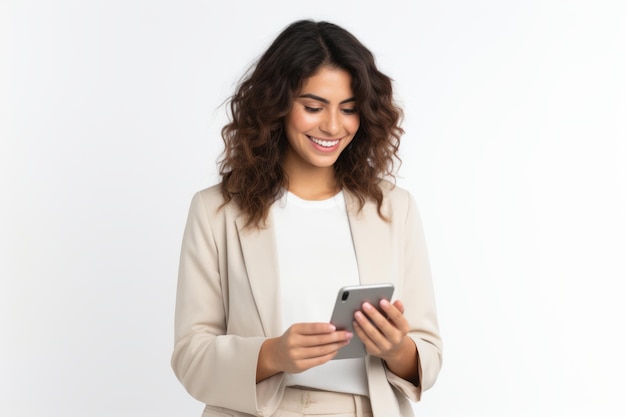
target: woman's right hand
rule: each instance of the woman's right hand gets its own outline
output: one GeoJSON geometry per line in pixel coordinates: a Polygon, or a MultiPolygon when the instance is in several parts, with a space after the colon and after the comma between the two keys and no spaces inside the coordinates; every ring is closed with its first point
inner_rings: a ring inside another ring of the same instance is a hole
{"type": "Polygon", "coordinates": [[[353,336],[352,332],[342,331],[337,331],[335,327],[328,323],[296,323],[291,326],[280,337],[267,339],[261,347],[257,367],[257,382],[280,372],[299,373],[316,366],[322,365],[332,359],[340,348],[348,344],[353,336]]]}

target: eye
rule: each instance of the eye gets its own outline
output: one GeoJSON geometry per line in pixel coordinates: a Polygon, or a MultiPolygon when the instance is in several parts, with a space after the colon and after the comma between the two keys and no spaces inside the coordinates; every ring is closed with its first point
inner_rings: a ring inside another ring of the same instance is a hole
{"type": "Polygon", "coordinates": [[[316,113],[322,110],[322,108],[309,107],[309,106],[304,105],[304,106],[305,111],[312,113],[316,113]]]}
{"type": "Polygon", "coordinates": [[[344,109],[340,110],[346,115],[353,115],[357,113],[357,112],[356,108],[353,108],[349,109],[344,109]]]}

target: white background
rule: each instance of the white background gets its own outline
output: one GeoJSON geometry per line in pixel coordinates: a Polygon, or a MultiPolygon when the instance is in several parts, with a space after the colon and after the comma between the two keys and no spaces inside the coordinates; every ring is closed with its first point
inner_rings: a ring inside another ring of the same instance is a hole
{"type": "Polygon", "coordinates": [[[623,281],[626,275],[626,11],[622,1],[520,0],[382,1],[293,1],[37,0],[2,0],[0,12],[0,416],[199,416],[202,406],[184,391],[170,369],[175,285],[181,235],[192,193],[217,181],[215,162],[222,147],[219,131],[225,121],[223,103],[242,74],[285,25],[298,18],[328,19],[349,29],[376,54],[380,68],[395,80],[396,94],[406,113],[399,184],[413,192],[422,212],[431,257],[445,348],[444,365],[438,382],[415,407],[419,416],[624,416],[625,364],[623,281]]]}

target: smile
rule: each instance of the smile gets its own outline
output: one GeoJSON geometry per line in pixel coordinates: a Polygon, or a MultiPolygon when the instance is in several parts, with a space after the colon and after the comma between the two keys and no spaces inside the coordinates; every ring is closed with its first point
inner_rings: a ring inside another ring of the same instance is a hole
{"type": "Polygon", "coordinates": [[[313,142],[318,145],[323,147],[330,148],[337,145],[339,143],[339,139],[335,140],[324,140],[320,139],[310,136],[306,136],[313,142]]]}

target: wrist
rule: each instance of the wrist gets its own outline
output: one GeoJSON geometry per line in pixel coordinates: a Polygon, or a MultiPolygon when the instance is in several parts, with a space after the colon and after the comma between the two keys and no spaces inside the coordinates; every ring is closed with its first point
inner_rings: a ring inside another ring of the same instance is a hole
{"type": "Polygon", "coordinates": [[[257,383],[278,373],[281,371],[274,357],[275,347],[277,339],[275,338],[269,338],[263,342],[259,351],[257,366],[256,381],[257,383]]]}
{"type": "Polygon", "coordinates": [[[417,348],[414,341],[410,337],[405,335],[397,350],[383,359],[388,369],[398,376],[413,383],[419,379],[418,374],[418,355],[417,348]]]}

